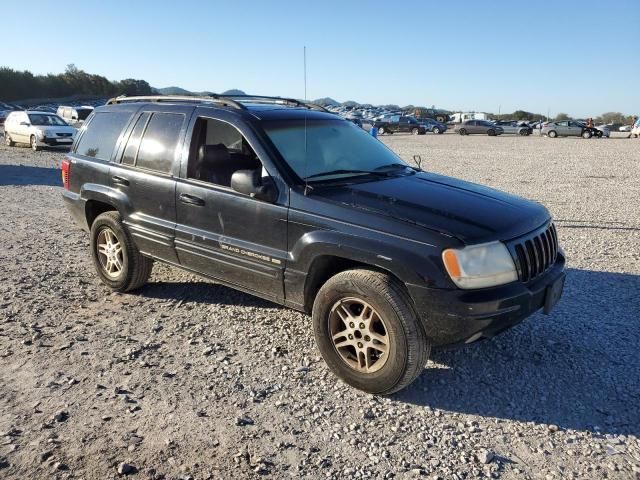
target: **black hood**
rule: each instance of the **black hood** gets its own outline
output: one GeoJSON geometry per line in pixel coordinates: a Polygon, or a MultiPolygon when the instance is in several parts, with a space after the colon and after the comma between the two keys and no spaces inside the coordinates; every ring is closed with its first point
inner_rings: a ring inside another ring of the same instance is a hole
{"type": "Polygon", "coordinates": [[[546,208],[537,203],[487,187],[453,178],[425,172],[421,172],[413,175],[396,177],[377,181],[316,189],[314,196],[406,222],[416,224],[432,230],[456,237],[468,244],[511,239],[532,231],[548,221],[550,216],[546,208]]]}

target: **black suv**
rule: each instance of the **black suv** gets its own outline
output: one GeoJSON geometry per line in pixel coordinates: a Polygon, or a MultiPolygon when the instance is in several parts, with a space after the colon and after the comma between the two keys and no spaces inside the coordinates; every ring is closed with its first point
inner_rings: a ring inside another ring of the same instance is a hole
{"type": "Polygon", "coordinates": [[[344,382],[368,392],[386,394],[402,389],[422,373],[432,346],[468,343],[497,334],[542,308],[548,313],[562,294],[565,261],[549,212],[539,204],[492,189],[424,171],[407,164],[385,146],[352,123],[316,107],[293,100],[265,97],[119,97],[96,109],[79,132],[72,149],[62,163],[65,202],[76,221],[90,233],[91,254],[100,279],[114,291],[131,291],[144,285],[156,260],[200,274],[232,287],[311,314],[316,341],[327,364],[344,382]]]}
{"type": "Polygon", "coordinates": [[[374,126],[378,129],[378,134],[390,134],[402,132],[409,133],[416,135],[423,135],[427,132],[425,126],[415,118],[410,116],[394,115],[387,119],[374,122],[374,126]]]}

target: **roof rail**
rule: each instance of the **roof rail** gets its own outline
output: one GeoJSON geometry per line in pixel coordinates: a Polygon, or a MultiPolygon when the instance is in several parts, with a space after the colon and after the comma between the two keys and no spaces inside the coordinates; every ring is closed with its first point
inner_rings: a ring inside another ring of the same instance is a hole
{"type": "Polygon", "coordinates": [[[289,98],[268,96],[256,95],[220,95],[219,98],[229,98],[241,102],[288,105],[300,107],[327,112],[328,112],[324,107],[311,103],[306,103],[295,99],[289,98]]]}
{"type": "Polygon", "coordinates": [[[164,102],[188,102],[209,103],[213,103],[240,109],[246,109],[246,107],[239,102],[227,97],[215,95],[216,96],[197,96],[175,95],[151,95],[149,96],[133,96],[129,97],[125,96],[120,96],[109,99],[105,104],[108,105],[124,103],[147,102],[155,102],[159,103],[164,102]]]}

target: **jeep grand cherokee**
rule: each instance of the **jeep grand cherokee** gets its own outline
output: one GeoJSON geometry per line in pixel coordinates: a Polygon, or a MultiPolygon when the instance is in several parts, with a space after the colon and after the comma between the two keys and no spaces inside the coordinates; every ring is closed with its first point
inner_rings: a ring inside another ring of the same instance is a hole
{"type": "Polygon", "coordinates": [[[119,97],[96,109],[83,126],[62,165],[63,196],[72,215],[90,234],[91,252],[98,276],[109,288],[121,292],[139,289],[147,280],[156,260],[208,277],[229,286],[311,314],[317,346],[329,367],[346,383],[368,392],[387,394],[405,387],[421,373],[433,346],[468,343],[497,334],[542,308],[547,314],[562,295],[565,261],[550,214],[542,205],[492,189],[414,168],[354,124],[316,107],[293,100],[267,97],[119,97]]]}

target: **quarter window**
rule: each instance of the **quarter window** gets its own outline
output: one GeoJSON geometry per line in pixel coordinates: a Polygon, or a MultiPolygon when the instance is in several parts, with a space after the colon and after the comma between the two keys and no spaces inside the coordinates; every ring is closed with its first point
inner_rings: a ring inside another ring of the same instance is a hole
{"type": "Polygon", "coordinates": [[[184,120],[184,114],[164,113],[154,113],[149,121],[140,144],[136,162],[136,166],[153,170],[165,173],[171,172],[179,136],[184,120]]]}
{"type": "Polygon", "coordinates": [[[86,131],[82,136],[76,149],[76,153],[106,161],[110,160],[115,146],[121,132],[130,119],[131,114],[128,112],[101,112],[95,114],[86,131]]]}

